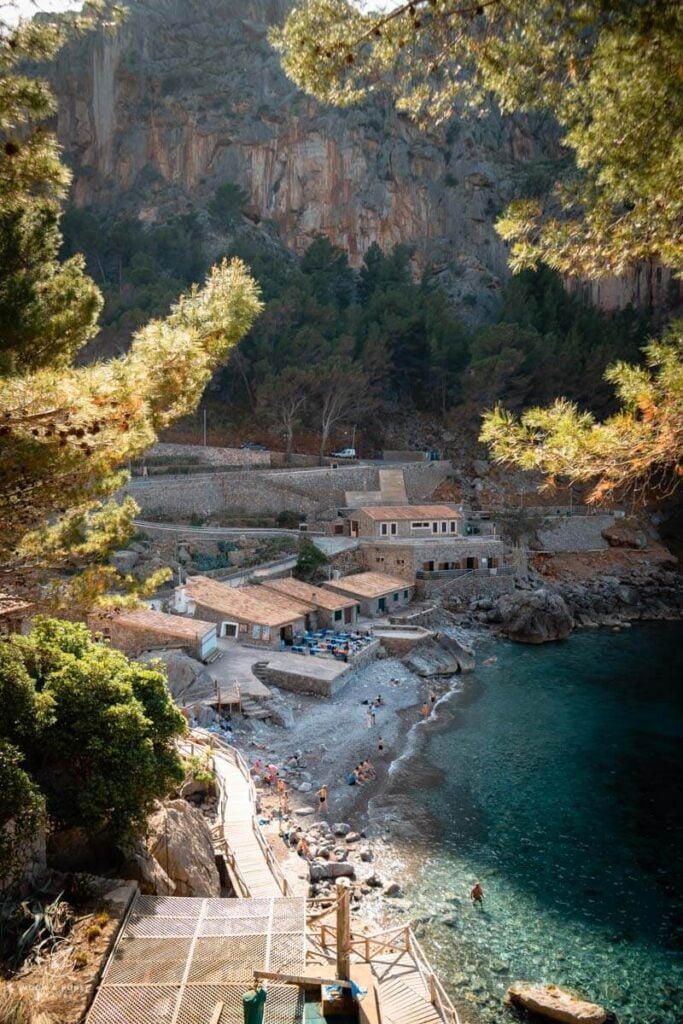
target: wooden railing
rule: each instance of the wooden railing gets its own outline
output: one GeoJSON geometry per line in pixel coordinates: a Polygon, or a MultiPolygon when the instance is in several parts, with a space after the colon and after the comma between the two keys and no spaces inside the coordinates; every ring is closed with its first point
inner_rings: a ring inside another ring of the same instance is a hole
{"type": "MultiPolygon", "coordinates": [[[[389,929],[362,935],[351,935],[350,949],[362,961],[372,963],[373,958],[386,952],[407,953],[412,957],[428,994],[430,1001],[446,1024],[460,1024],[460,1019],[457,1011],[410,927],[401,925],[389,929]]],[[[336,925],[323,923],[319,919],[336,910],[334,905],[316,916],[320,938],[320,952],[326,955],[329,947],[336,951],[336,925]]],[[[309,936],[310,930],[311,915],[309,916],[309,936]]]]}
{"type": "MultiPolygon", "coordinates": [[[[283,896],[291,896],[292,892],[283,871],[257,822],[256,816],[259,808],[258,796],[250,770],[242,754],[234,747],[221,738],[211,733],[194,732],[195,740],[216,748],[222,756],[229,760],[237,767],[247,783],[252,811],[251,821],[253,832],[267,865],[283,896]]],[[[221,827],[225,819],[225,814],[229,800],[229,793],[221,783],[220,776],[216,776],[219,794],[217,811],[221,827]]],[[[244,882],[237,868],[235,859],[226,841],[226,858],[240,880],[244,882]]],[[[250,894],[247,887],[246,895],[250,894]]]]}

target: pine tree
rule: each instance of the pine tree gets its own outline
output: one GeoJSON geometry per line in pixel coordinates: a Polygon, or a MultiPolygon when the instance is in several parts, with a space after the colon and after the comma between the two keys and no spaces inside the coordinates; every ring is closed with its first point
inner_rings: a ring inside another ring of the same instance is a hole
{"type": "MultiPolygon", "coordinates": [[[[58,568],[86,570],[67,586],[63,579],[55,589],[64,601],[90,603],[116,585],[115,573],[104,564],[107,552],[129,536],[135,503],[109,500],[125,479],[121,467],[154,442],[158,429],[194,409],[212,373],[249,328],[261,307],[257,288],[238,259],[213,268],[203,288],[195,287],[175,305],[166,319],[151,322],[136,333],[128,354],[108,362],[74,367],[74,356],[95,333],[102,300],[79,255],[59,263],[61,207],[71,178],[60,159],[57,140],[42,124],[55,108],[47,82],[23,71],[25,63],[52,59],[69,32],[87,27],[93,19],[69,18],[54,24],[43,20],[11,24],[0,15],[0,441],[0,565],[0,578],[10,576],[14,585],[28,588],[58,568]]],[[[134,580],[117,581],[124,595],[135,591],[134,580]]]]}

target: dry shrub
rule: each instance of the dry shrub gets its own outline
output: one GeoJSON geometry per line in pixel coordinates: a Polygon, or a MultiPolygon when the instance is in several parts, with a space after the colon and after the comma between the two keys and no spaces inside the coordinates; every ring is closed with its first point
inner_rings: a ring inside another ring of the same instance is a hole
{"type": "Polygon", "coordinates": [[[4,985],[0,989],[0,1024],[33,1024],[32,1004],[28,996],[11,990],[8,986],[4,985]]]}

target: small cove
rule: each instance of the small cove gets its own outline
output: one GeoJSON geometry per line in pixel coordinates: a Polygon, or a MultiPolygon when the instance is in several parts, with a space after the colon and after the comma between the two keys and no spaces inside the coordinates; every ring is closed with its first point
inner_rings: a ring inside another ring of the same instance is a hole
{"type": "Polygon", "coordinates": [[[396,767],[385,804],[401,811],[404,829],[419,825],[420,837],[405,860],[415,866],[406,888],[413,917],[430,955],[468,1021],[500,1024],[511,1019],[501,1000],[510,981],[518,978],[563,984],[613,1009],[622,1024],[677,1024],[683,1014],[683,686],[683,631],[680,624],[655,624],[623,631],[579,633],[560,644],[528,647],[483,637],[477,643],[477,670],[440,705],[433,725],[418,728],[414,754],[396,767]],[[467,893],[476,880],[482,883],[487,897],[483,910],[471,906],[467,893]]]}

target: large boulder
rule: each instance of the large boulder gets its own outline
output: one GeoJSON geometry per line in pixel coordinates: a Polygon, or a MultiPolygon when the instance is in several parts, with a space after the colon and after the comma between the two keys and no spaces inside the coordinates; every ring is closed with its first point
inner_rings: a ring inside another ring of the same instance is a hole
{"type": "Polygon", "coordinates": [[[143,842],[139,841],[129,854],[119,872],[124,878],[135,880],[138,884],[141,893],[147,895],[175,895],[176,885],[169,877],[158,862],[147,849],[143,842]]]}
{"type": "Polygon", "coordinates": [[[611,547],[625,547],[639,550],[647,547],[647,537],[643,531],[637,525],[625,520],[618,520],[601,531],[603,537],[611,547]]]}
{"type": "Polygon", "coordinates": [[[212,678],[202,663],[180,650],[157,650],[143,653],[138,660],[144,663],[160,660],[164,666],[168,681],[169,689],[174,699],[180,703],[186,704],[199,699],[213,694],[215,690],[215,685],[212,678]]]}
{"type": "Polygon", "coordinates": [[[586,1001],[568,992],[553,985],[535,985],[523,982],[517,982],[509,987],[507,994],[509,1002],[545,1019],[567,1024],[604,1024],[608,1016],[607,1012],[603,1007],[586,1001]]]}
{"type": "Polygon", "coordinates": [[[515,642],[537,644],[567,638],[573,627],[573,620],[569,609],[562,596],[545,588],[539,590],[518,592],[502,595],[497,602],[496,608],[500,618],[502,632],[515,642]]]}
{"type": "Polygon", "coordinates": [[[343,877],[355,878],[355,870],[352,864],[345,861],[330,861],[322,863],[318,862],[311,863],[309,867],[310,881],[315,882],[343,877]]]}
{"type": "Polygon", "coordinates": [[[175,886],[175,896],[219,897],[221,893],[220,879],[215,861],[212,836],[207,820],[198,809],[181,799],[167,801],[156,810],[149,820],[148,850],[175,886]]]}

